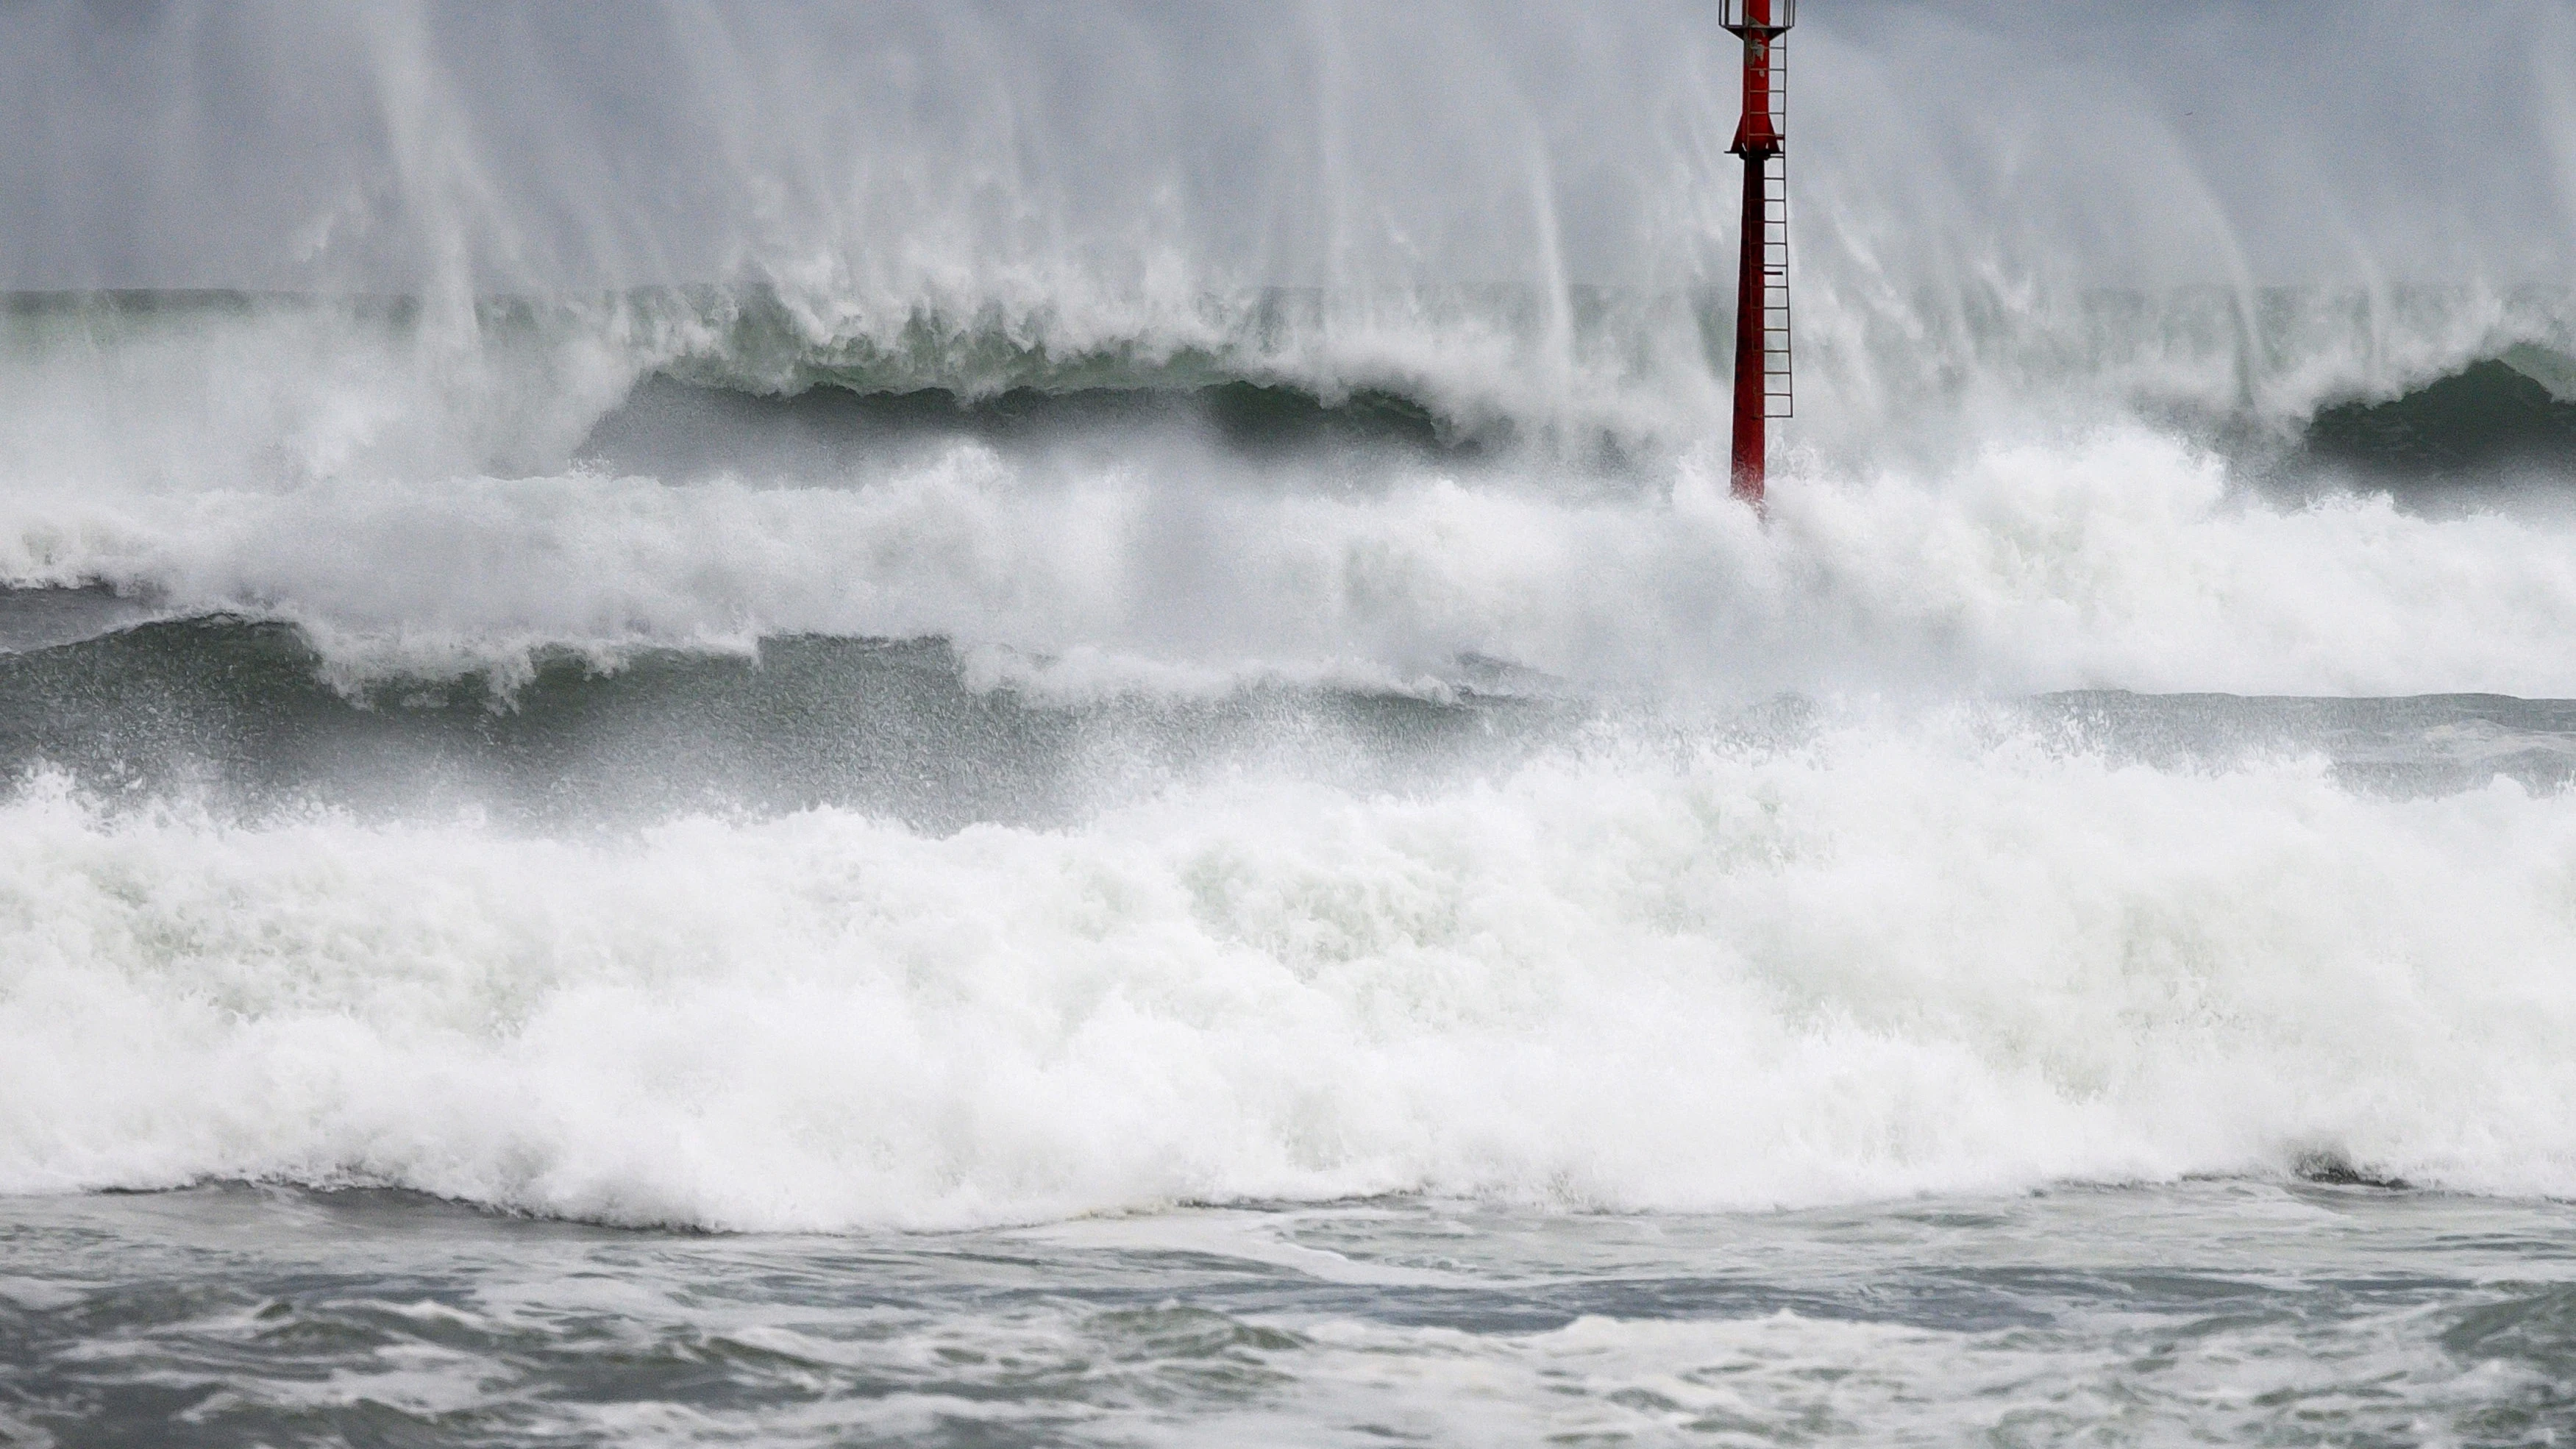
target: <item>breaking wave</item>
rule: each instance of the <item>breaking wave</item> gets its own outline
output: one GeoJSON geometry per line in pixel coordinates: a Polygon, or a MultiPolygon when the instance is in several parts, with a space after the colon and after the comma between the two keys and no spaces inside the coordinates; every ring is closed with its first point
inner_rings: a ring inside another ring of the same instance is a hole
{"type": "Polygon", "coordinates": [[[2482,1192],[2576,1193],[2571,1126],[2576,797],[2495,785],[2415,802],[2357,796],[2302,760],[2206,772],[2139,769],[1966,721],[1926,728],[1830,727],[1784,746],[1720,739],[1610,742],[1446,790],[1378,797],[1273,776],[1181,789],[1055,830],[984,824],[939,837],[830,807],[765,818],[683,817],[625,837],[527,836],[472,822],[365,824],[332,815],[232,826],[179,804],[109,809],[40,776],[0,811],[0,1191],[167,1186],[210,1178],[389,1183],[516,1209],[628,1222],[774,1229],[1009,1221],[1173,1203],[1435,1192],[1585,1208],[1707,1208],[2314,1167],[2482,1192]]]}

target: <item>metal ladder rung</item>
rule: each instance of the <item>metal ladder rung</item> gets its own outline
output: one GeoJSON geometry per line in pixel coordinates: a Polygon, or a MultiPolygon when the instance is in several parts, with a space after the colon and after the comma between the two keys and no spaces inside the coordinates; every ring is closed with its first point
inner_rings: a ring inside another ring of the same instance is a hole
{"type": "MultiPolygon", "coordinates": [[[[1762,411],[1766,419],[1794,416],[1792,376],[1792,313],[1788,279],[1789,250],[1788,223],[1789,199],[1785,157],[1764,172],[1760,188],[1760,232],[1754,241],[1760,282],[1760,299],[1744,299],[1759,307],[1759,323],[1762,411]]],[[[1786,35],[1773,35],[1769,43],[1767,113],[1785,133],[1790,75],[1786,35]]]]}

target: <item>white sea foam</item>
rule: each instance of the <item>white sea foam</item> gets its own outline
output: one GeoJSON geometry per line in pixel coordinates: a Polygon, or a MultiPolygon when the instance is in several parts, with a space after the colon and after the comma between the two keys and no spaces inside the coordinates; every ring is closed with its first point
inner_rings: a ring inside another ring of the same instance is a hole
{"type": "Polygon", "coordinates": [[[981,826],[939,839],[830,810],[766,820],[683,819],[627,840],[523,839],[473,825],[223,824],[168,807],[108,813],[39,780],[0,812],[0,1191],[167,1185],[210,1176],[382,1181],[549,1213],[757,1228],[1016,1220],[1192,1199],[1326,1197],[1412,1188],[1609,1208],[1741,1205],[2288,1168],[2316,1156],[2472,1191],[2576,1193],[2576,1062],[2576,801],[2505,784],[2401,803],[2347,794],[2315,762],[2164,774],[1939,722],[1840,729],[1797,751],[1612,749],[1421,799],[1362,798],[1289,780],[1190,790],[1053,833],[981,826]]]}
{"type": "Polygon", "coordinates": [[[164,492],[18,489],[0,496],[0,581],[18,585],[104,581],[183,610],[234,610],[303,624],[345,679],[522,667],[533,647],[743,649],[765,634],[946,635],[967,647],[1044,658],[1050,688],[1196,688],[1247,675],[1410,683],[1482,654],[1598,688],[1756,696],[1780,690],[2021,691],[2090,686],[2247,692],[2576,694],[2576,525],[2541,514],[2422,518],[2374,498],[2285,507],[2231,495],[2222,463],[2162,433],[2126,425],[2069,438],[1992,446],[1956,473],[1794,474],[1777,482],[1768,528],[1726,498],[1716,465],[1694,454],[1639,494],[1559,498],[1546,477],[1396,465],[1367,492],[1335,491],[1327,461],[1236,480],[1222,459],[1180,452],[1085,468],[967,445],[823,486],[690,485],[583,475],[164,492]]]}

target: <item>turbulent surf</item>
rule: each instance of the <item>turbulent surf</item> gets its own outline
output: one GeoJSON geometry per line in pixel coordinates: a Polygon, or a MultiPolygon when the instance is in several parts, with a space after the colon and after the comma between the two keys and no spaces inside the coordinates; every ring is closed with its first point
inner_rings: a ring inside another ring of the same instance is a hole
{"type": "Polygon", "coordinates": [[[0,184],[0,1210],[0,1439],[316,1442],[394,1432],[608,1441],[1769,1441],[2245,1437],[2544,1444],[2567,1423],[2565,1274],[2576,1166],[2576,526],[2576,28],[2550,8],[2493,6],[2453,28],[2356,19],[2334,85],[2306,80],[2304,27],[2244,10],[2221,57],[2111,12],[1811,4],[1795,36],[1797,395],[1761,515],[1728,496],[1731,41],[1692,6],[1041,12],[998,7],[9,11],[0,67],[38,110],[0,184]],[[2425,74],[2483,108],[2428,157],[2338,118],[2360,93],[2419,110],[2425,74]],[[182,1298],[108,1305],[118,1254],[149,1254],[182,1298]],[[2382,1213],[2371,1248],[2315,1225],[2382,1213]],[[654,1302],[584,1297],[611,1270],[654,1302]]]}

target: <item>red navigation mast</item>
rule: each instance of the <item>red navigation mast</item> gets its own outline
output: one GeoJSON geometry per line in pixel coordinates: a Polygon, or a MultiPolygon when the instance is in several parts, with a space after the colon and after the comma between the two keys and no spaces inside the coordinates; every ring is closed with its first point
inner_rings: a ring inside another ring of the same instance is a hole
{"type": "Polygon", "coordinates": [[[1743,158],[1744,172],[1734,371],[1732,486],[1735,495],[1759,506],[1765,491],[1767,418],[1792,416],[1789,292],[1787,274],[1787,194],[1784,158],[1786,107],[1785,34],[1795,22],[1796,0],[1721,0],[1724,27],[1742,38],[1744,46],[1743,115],[1730,152],[1743,158]]]}

